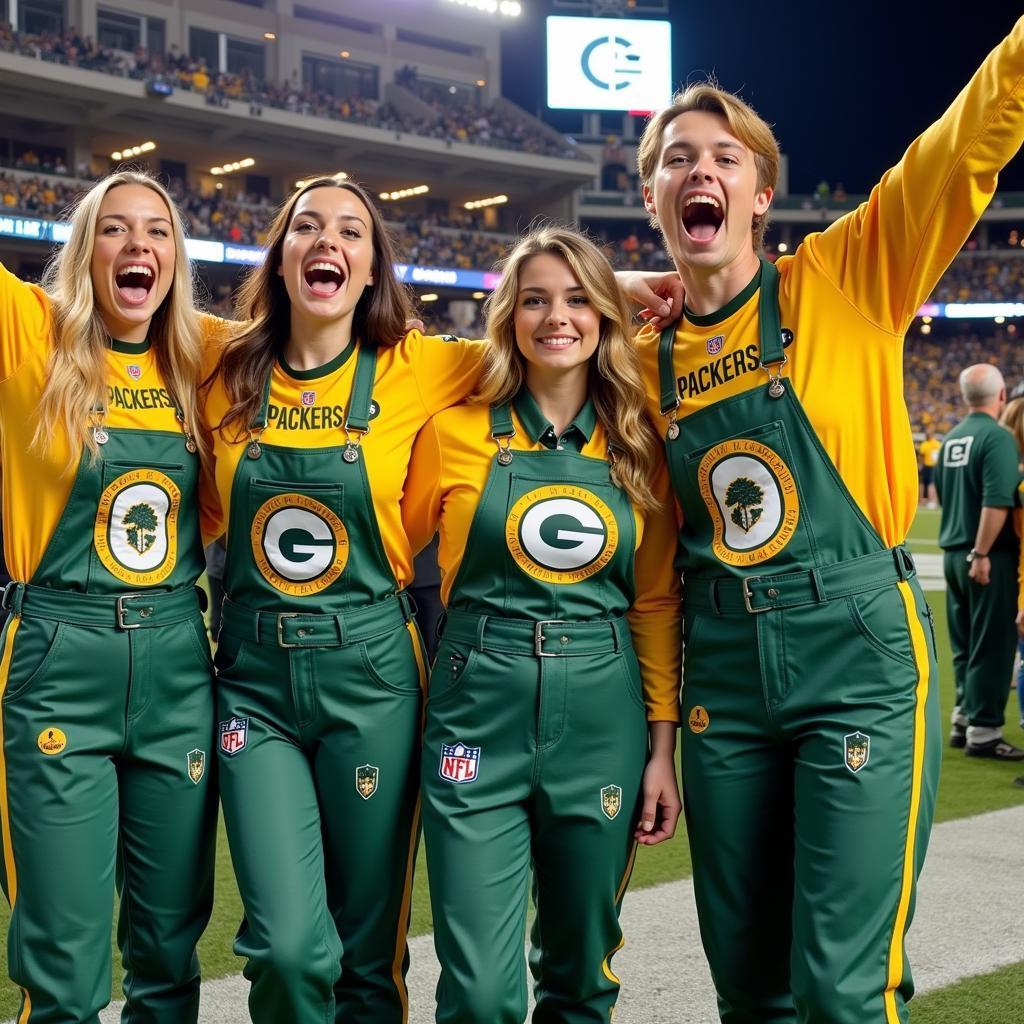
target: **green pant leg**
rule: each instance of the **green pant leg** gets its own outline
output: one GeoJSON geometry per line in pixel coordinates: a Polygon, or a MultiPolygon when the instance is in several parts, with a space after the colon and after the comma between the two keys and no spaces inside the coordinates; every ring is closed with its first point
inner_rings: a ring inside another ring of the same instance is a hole
{"type": "Polygon", "coordinates": [[[318,709],[316,738],[313,748],[313,770],[320,806],[325,852],[328,904],[342,943],[342,971],[334,989],[338,1024],[404,1024],[409,1009],[405,980],[412,877],[419,832],[418,796],[423,680],[414,644],[420,643],[415,627],[404,627],[356,646],[312,651],[318,709]]]}
{"type": "Polygon", "coordinates": [[[855,633],[844,643],[835,640],[848,625],[847,610],[837,601],[817,614],[794,613],[785,629],[789,693],[786,704],[787,727],[795,739],[795,885],[792,987],[801,1018],[823,1024],[857,1024],[864,1021],[905,1022],[913,985],[903,943],[912,914],[916,880],[922,866],[932,821],[941,752],[938,681],[930,622],[924,597],[915,584],[903,584],[906,619],[892,628],[908,638],[903,644],[883,631],[893,593],[857,599],[860,619],[879,644],[855,633]],[[824,658],[824,645],[831,647],[831,658],[824,658]],[[811,632],[818,640],[798,641],[811,632]]]}
{"type": "Polygon", "coordinates": [[[232,860],[246,915],[235,942],[235,952],[249,959],[243,973],[250,982],[249,1011],[255,1024],[329,1024],[334,1018],[333,986],[340,972],[341,945],[327,906],[320,813],[311,765],[294,731],[288,651],[229,639],[218,648],[218,721],[235,717],[246,720],[245,744],[231,757],[219,746],[219,782],[232,860]]]}
{"type": "Polygon", "coordinates": [[[438,1024],[522,1024],[527,1005],[524,950],[526,899],[530,862],[530,826],[526,807],[532,784],[535,759],[537,664],[532,657],[485,653],[456,646],[442,639],[431,678],[425,725],[422,765],[423,820],[434,921],[434,942],[441,968],[437,991],[438,1024]],[[478,771],[473,781],[459,783],[443,777],[442,746],[460,744],[479,749],[478,771]]]}
{"type": "Polygon", "coordinates": [[[33,619],[13,619],[7,624],[3,665],[7,668],[2,710],[5,774],[4,855],[7,891],[13,906],[8,935],[8,967],[11,978],[24,992],[23,1011],[34,1024],[96,1024],[110,997],[110,936],[118,826],[117,779],[113,761],[123,744],[124,711],[129,675],[127,635],[33,619]]]}
{"type": "MultiPolygon", "coordinates": [[[[965,677],[965,695],[963,710],[971,726],[1000,727],[1004,724],[1004,716],[1011,678],[1017,638],[1015,623],[1017,608],[1017,558],[1012,552],[992,551],[990,563],[990,583],[984,587],[968,579],[965,584],[969,597],[971,631],[965,677]]],[[[970,568],[965,561],[965,570],[970,568]]]]}
{"type": "Polygon", "coordinates": [[[970,653],[971,619],[969,596],[967,590],[969,566],[963,550],[945,551],[943,557],[944,576],[946,583],[946,607],[948,631],[952,654],[955,694],[955,706],[962,711],[965,700],[965,684],[970,653]]]}
{"type": "Polygon", "coordinates": [[[118,937],[125,969],[125,1024],[181,1024],[198,1019],[200,972],[195,947],[207,923],[212,908],[217,809],[212,672],[203,622],[198,615],[192,621],[130,634],[134,672],[126,750],[119,760],[120,824],[119,884],[121,897],[118,937]]]}
{"type": "Polygon", "coordinates": [[[693,880],[702,940],[716,988],[721,1019],[728,1024],[794,1024],[798,1019],[789,988],[793,877],[792,764],[776,724],[766,710],[758,650],[756,617],[687,613],[685,617],[685,679],[683,688],[681,744],[684,803],[693,868],[693,880]]]}
{"type": "Polygon", "coordinates": [[[647,754],[647,726],[634,652],[630,648],[618,655],[551,659],[542,661],[540,777],[533,796],[535,897],[537,905],[531,956],[537,1002],[533,1024],[598,1024],[609,1020],[620,989],[611,958],[625,941],[617,918],[632,859],[642,776],[647,754]]]}

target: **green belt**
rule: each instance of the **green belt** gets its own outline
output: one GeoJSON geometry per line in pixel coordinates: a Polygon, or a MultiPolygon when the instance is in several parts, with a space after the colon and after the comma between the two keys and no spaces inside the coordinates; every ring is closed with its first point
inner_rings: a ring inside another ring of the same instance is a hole
{"type": "Polygon", "coordinates": [[[123,630],[158,627],[188,620],[202,611],[205,606],[205,595],[192,585],[171,591],[136,591],[118,595],[98,595],[41,587],[13,581],[4,588],[0,608],[15,615],[55,620],[75,625],[102,626],[123,630]]]}
{"type": "Polygon", "coordinates": [[[341,647],[388,633],[413,620],[415,605],[411,597],[403,591],[380,602],[333,613],[276,612],[251,610],[225,599],[223,606],[221,629],[227,634],[238,639],[286,648],[341,647]]]}
{"type": "Polygon", "coordinates": [[[883,588],[916,576],[916,569],[910,552],[901,545],[895,547],[816,569],[772,575],[749,576],[744,578],[718,577],[709,579],[689,577],[684,579],[684,611],[711,612],[717,615],[756,613],[822,604],[836,599],[883,588]]]}
{"type": "Polygon", "coordinates": [[[468,644],[482,651],[550,657],[577,656],[619,652],[632,646],[631,634],[625,618],[591,621],[541,620],[536,621],[475,614],[452,609],[447,612],[442,638],[468,644]]]}

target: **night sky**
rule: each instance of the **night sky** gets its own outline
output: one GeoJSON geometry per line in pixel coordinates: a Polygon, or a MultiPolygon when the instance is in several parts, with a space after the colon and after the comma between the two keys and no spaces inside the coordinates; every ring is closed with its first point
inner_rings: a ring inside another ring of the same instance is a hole
{"type": "MultiPolygon", "coordinates": [[[[676,84],[712,71],[724,87],[740,93],[773,127],[789,160],[790,192],[810,193],[822,178],[834,185],[840,180],[850,194],[868,192],[887,167],[898,160],[911,140],[945,109],[984,57],[1009,30],[1024,8],[1019,0],[967,0],[952,7],[954,14],[940,16],[938,3],[862,0],[839,4],[786,0],[774,5],[743,0],[708,1],[671,0],[676,84]]],[[[565,131],[580,117],[545,110],[544,17],[555,12],[548,0],[522,0],[527,13],[503,33],[503,89],[507,97],[565,131]],[[512,73],[511,68],[530,68],[530,74],[512,73]]],[[[1000,188],[1024,191],[1024,157],[1021,153],[1004,173],[1000,188]]]]}

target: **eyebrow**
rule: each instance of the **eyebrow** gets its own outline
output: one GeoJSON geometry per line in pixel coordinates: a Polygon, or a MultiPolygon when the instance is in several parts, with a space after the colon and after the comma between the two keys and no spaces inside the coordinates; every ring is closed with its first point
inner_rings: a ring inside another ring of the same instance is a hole
{"type": "MultiPolygon", "coordinates": [[[[109,213],[100,216],[98,220],[112,219],[124,222],[127,222],[128,218],[125,214],[109,213]]],[[[170,219],[163,216],[149,217],[147,223],[161,222],[171,224],[170,219]]]]}
{"type": "MultiPolygon", "coordinates": [[[[550,289],[540,286],[525,286],[519,289],[520,293],[529,292],[547,293],[550,289]]],[[[578,285],[565,289],[566,291],[577,292],[585,292],[585,287],[578,285]]]]}
{"type": "MultiPolygon", "coordinates": [[[[716,140],[713,144],[713,148],[720,149],[731,149],[740,151],[744,151],[746,147],[735,141],[727,139],[716,140]]],[[[664,148],[664,154],[676,149],[682,149],[691,150],[697,147],[692,143],[685,140],[680,140],[671,143],[664,148]]]]}
{"type": "MultiPolygon", "coordinates": [[[[302,216],[308,216],[316,220],[322,224],[326,220],[318,211],[312,210],[307,208],[294,214],[292,218],[292,222],[302,216]]],[[[340,221],[356,221],[364,227],[368,229],[368,225],[360,216],[353,214],[339,214],[336,219],[340,221]]]]}

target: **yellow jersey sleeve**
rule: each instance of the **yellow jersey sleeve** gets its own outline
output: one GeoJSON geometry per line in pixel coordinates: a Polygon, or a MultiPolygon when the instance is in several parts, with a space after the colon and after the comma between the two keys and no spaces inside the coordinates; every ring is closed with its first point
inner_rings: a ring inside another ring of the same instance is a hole
{"type": "Polygon", "coordinates": [[[661,505],[659,510],[644,513],[642,537],[635,554],[634,567],[636,598],[627,615],[640,668],[648,720],[679,722],[681,718],[679,697],[681,680],[682,635],[681,582],[673,564],[677,533],[680,523],[664,460],[659,458],[660,464],[652,488],[661,505]]]}
{"type": "Polygon", "coordinates": [[[945,113],[912,143],[899,164],[887,172],[863,205],[805,241],[807,253],[853,306],[876,325],[902,339],[913,318],[973,229],[995,192],[998,175],[1024,142],[1024,17],[992,52],[945,113]]]}
{"type": "Polygon", "coordinates": [[[417,435],[412,451],[408,475],[405,482],[401,506],[403,524],[414,556],[424,549],[436,533],[440,516],[442,499],[442,469],[441,446],[435,421],[432,417],[417,435]]]}
{"type": "Polygon", "coordinates": [[[43,350],[48,358],[50,350],[53,323],[49,299],[45,292],[37,286],[22,281],[0,264],[0,382],[14,375],[28,355],[39,355],[43,350]]]}
{"type": "Polygon", "coordinates": [[[409,352],[413,372],[425,410],[431,415],[460,402],[472,392],[479,378],[487,342],[480,340],[473,341],[449,336],[429,336],[413,330],[401,345],[409,352]]]}

